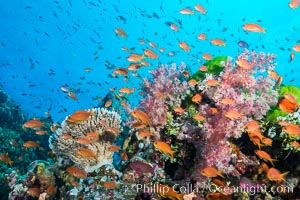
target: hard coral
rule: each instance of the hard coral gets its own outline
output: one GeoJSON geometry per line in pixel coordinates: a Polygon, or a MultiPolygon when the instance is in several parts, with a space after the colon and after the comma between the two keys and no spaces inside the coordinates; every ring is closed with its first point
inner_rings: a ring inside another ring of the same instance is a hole
{"type": "Polygon", "coordinates": [[[113,133],[109,130],[116,130],[121,131],[121,117],[117,113],[113,111],[109,111],[103,108],[94,108],[93,111],[94,115],[91,115],[87,120],[80,123],[67,123],[65,119],[62,123],[62,128],[57,130],[49,139],[50,147],[54,153],[63,158],[68,159],[76,163],[79,167],[83,168],[88,172],[93,171],[103,165],[112,163],[112,156],[113,152],[108,150],[108,147],[112,145],[116,137],[115,133],[113,133]],[[86,136],[89,132],[97,132],[99,136],[98,140],[92,143],[88,144],[81,144],[77,142],[78,139],[86,136]],[[91,150],[93,152],[93,156],[85,158],[79,155],[78,150],[83,148],[91,150]],[[67,139],[62,137],[62,134],[68,134],[72,137],[67,139]]]}

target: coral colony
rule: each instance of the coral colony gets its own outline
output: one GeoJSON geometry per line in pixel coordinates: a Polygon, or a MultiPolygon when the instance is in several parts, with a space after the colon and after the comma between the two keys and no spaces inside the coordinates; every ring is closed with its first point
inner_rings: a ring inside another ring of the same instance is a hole
{"type": "MultiPolygon", "coordinates": [[[[22,157],[28,162],[28,154],[36,155],[39,150],[43,159],[32,162],[27,169],[19,169],[15,167],[16,157],[20,150],[18,145],[1,156],[1,168],[6,171],[5,181],[10,191],[8,199],[152,199],[190,200],[195,199],[274,199],[297,199],[300,195],[299,177],[300,171],[300,115],[299,111],[300,89],[294,86],[281,85],[282,77],[275,72],[275,56],[271,54],[259,53],[245,49],[236,59],[223,56],[216,57],[208,61],[194,74],[183,64],[162,65],[150,72],[152,77],[144,78],[141,90],[142,98],[136,108],[130,108],[129,102],[118,102],[123,108],[122,114],[114,112],[112,102],[104,102],[103,107],[77,111],[69,115],[61,124],[54,123],[48,118],[32,119],[22,124],[26,134],[52,132],[49,138],[49,145],[19,140],[17,144],[23,144],[26,149],[22,157]],[[50,151],[45,156],[46,151],[41,148],[46,148],[50,151]]],[[[13,138],[2,137],[5,131],[1,130],[1,138],[4,144],[13,138]]]]}

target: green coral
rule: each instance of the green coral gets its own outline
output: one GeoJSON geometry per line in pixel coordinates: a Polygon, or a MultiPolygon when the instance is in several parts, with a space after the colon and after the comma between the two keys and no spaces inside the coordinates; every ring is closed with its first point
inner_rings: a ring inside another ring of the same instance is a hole
{"type": "Polygon", "coordinates": [[[282,117],[286,116],[289,113],[281,111],[277,106],[273,106],[267,113],[266,115],[268,120],[271,121],[277,121],[277,117],[281,116],[282,117]]]}
{"type": "Polygon", "coordinates": [[[222,62],[226,62],[227,60],[227,56],[218,56],[203,64],[207,67],[207,71],[199,71],[195,73],[192,77],[192,79],[194,79],[198,81],[204,78],[206,73],[216,75],[218,75],[223,71],[224,67],[222,66],[222,62]]]}
{"type": "MultiPolygon", "coordinates": [[[[286,94],[290,94],[294,96],[298,104],[299,102],[300,104],[300,89],[298,87],[290,85],[287,85],[280,87],[279,92],[279,96],[282,96],[286,94]]],[[[281,111],[277,106],[273,106],[268,112],[267,115],[267,119],[270,121],[277,121],[277,117],[283,117],[287,115],[289,113],[281,111]]]]}
{"type": "Polygon", "coordinates": [[[300,89],[298,87],[290,85],[284,85],[286,86],[282,86],[279,91],[279,95],[282,96],[286,94],[290,94],[294,96],[296,98],[298,105],[300,102],[300,89]]]}
{"type": "Polygon", "coordinates": [[[171,112],[167,112],[167,118],[166,131],[166,135],[177,135],[177,134],[180,129],[180,128],[179,124],[174,122],[174,120],[173,116],[171,112]]]}

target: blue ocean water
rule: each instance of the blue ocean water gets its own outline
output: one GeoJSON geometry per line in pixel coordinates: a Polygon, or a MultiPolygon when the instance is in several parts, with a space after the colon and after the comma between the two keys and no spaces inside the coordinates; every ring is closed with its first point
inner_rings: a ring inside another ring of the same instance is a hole
{"type": "MultiPolygon", "coordinates": [[[[115,68],[120,67],[128,68],[129,63],[126,58],[130,53],[121,50],[121,47],[134,48],[133,53],[142,53],[144,49],[149,48],[149,41],[156,43],[159,48],[166,48],[166,52],[160,53],[158,49],[152,49],[160,55],[158,60],[148,60],[152,66],[142,68],[137,72],[143,77],[149,76],[148,71],[153,69],[161,63],[184,63],[195,72],[203,61],[199,62],[202,53],[209,53],[215,56],[220,55],[237,56],[243,49],[236,44],[240,40],[247,41],[250,50],[268,52],[276,54],[278,64],[276,71],[284,77],[283,84],[291,84],[300,86],[298,66],[300,53],[295,53],[295,59],[290,63],[288,62],[292,46],[300,42],[300,9],[290,9],[286,0],[262,1],[258,0],[228,1],[217,0],[213,1],[206,0],[198,1],[191,0],[187,1],[177,0],[168,1],[158,0],[149,1],[139,0],[125,1],[83,0],[66,0],[42,1],[25,0],[8,1],[0,0],[0,68],[1,72],[0,83],[9,95],[30,117],[43,116],[46,111],[50,112],[55,121],[61,121],[67,115],[79,109],[86,109],[97,106],[99,102],[96,97],[105,97],[110,88],[132,87],[139,88],[140,78],[129,76],[127,81],[109,76],[115,68]],[[252,22],[257,23],[266,28],[266,33],[248,33],[241,29],[243,24],[252,22]],[[208,10],[206,15],[197,12],[193,15],[183,15],[178,12],[182,9],[188,7],[192,8],[198,2],[208,10]],[[59,88],[66,85],[70,89],[76,91],[77,101],[70,98],[59,88]],[[209,39],[218,38],[226,41],[227,47],[219,47],[211,45],[209,39]],[[191,52],[183,52],[178,45],[178,41],[185,41],[192,46],[191,52]],[[121,28],[128,34],[127,38],[118,37],[114,32],[115,28],[121,28]],[[170,22],[179,25],[179,32],[174,32],[165,23],[170,22]],[[196,38],[199,33],[207,33],[208,40],[203,42],[196,38]],[[144,39],[146,44],[139,44],[138,38],[144,39]],[[172,57],[167,55],[171,50],[176,55],[172,57]],[[84,68],[91,68],[91,72],[86,72],[84,68]]],[[[136,91],[129,100],[134,104],[139,97],[136,91]]]]}

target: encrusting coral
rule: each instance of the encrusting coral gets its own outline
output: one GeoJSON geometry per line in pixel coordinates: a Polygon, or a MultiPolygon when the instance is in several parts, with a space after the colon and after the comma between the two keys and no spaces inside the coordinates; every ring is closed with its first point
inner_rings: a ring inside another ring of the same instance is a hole
{"type": "Polygon", "coordinates": [[[50,147],[54,153],[63,158],[68,159],[72,161],[80,167],[84,169],[88,172],[92,172],[93,171],[101,166],[108,164],[112,164],[113,151],[109,151],[107,147],[111,147],[118,133],[121,132],[121,117],[117,113],[113,111],[109,111],[103,108],[93,108],[91,114],[87,120],[82,121],[78,123],[71,123],[67,121],[68,117],[62,123],[61,128],[57,129],[55,133],[49,138],[50,147]],[[91,137],[86,137],[90,135],[94,135],[97,137],[92,140],[91,141],[91,137]],[[80,141],[86,138],[90,139],[85,142],[80,141]]]}

